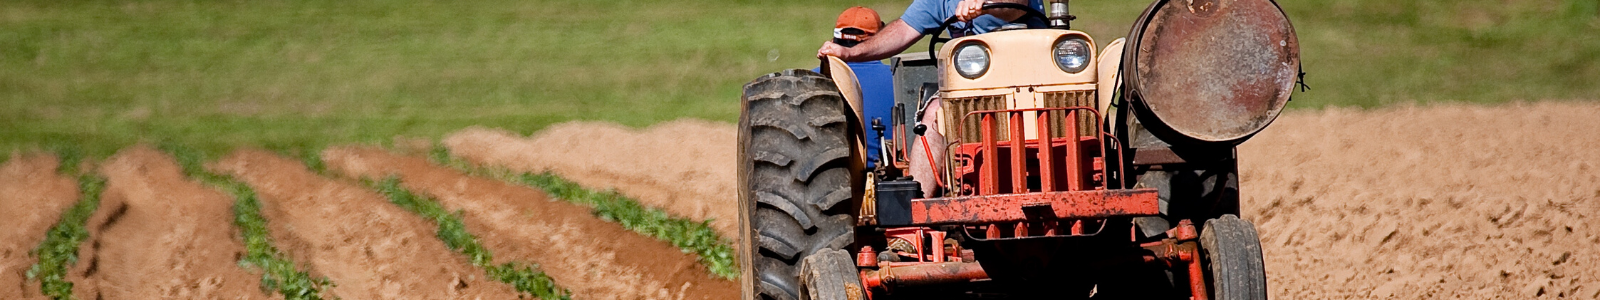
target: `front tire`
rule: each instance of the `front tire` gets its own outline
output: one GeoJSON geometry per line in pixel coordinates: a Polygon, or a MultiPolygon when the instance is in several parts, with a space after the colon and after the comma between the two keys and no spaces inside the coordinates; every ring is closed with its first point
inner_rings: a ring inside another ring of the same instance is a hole
{"type": "Polygon", "coordinates": [[[807,257],[802,262],[800,266],[801,274],[800,279],[801,295],[803,300],[854,300],[865,299],[863,286],[853,260],[848,251],[837,249],[827,249],[807,257]]]}
{"type": "Polygon", "coordinates": [[[854,242],[852,156],[855,152],[852,128],[847,117],[851,110],[832,81],[818,73],[795,69],[761,76],[744,87],[739,140],[740,222],[741,228],[740,253],[744,299],[801,300],[800,264],[802,259],[826,250],[842,249],[854,242]]]}
{"type": "Polygon", "coordinates": [[[1211,299],[1228,300],[1267,300],[1267,287],[1262,252],[1257,232],[1253,224],[1234,215],[1230,214],[1207,221],[1200,236],[1200,240],[1210,284],[1211,299]]]}

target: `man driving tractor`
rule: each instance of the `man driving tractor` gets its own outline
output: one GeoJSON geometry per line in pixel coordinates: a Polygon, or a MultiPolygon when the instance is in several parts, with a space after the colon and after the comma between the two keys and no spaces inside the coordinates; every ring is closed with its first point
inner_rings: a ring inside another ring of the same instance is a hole
{"type": "MultiPolygon", "coordinates": [[[[889,24],[875,34],[873,39],[861,41],[848,46],[832,41],[824,43],[818,51],[818,57],[834,56],[851,63],[854,69],[854,62],[877,61],[901,53],[926,35],[943,26],[942,21],[954,17],[962,22],[951,23],[948,28],[952,38],[989,32],[1002,26],[1016,21],[1031,22],[1030,27],[1044,27],[1042,20],[1032,19],[1018,20],[1026,14],[1023,10],[1009,9],[982,10],[984,3],[1008,3],[1025,4],[1037,9],[1042,7],[1040,0],[917,0],[910,5],[899,19],[889,24]]],[[[943,157],[945,151],[943,147],[917,147],[910,148],[910,175],[915,178],[932,178],[936,176],[932,164],[923,157],[943,157]]],[[[940,105],[938,100],[922,99],[927,102],[924,115],[920,116],[919,123],[930,128],[938,128],[940,105]]],[[[921,144],[926,145],[945,145],[945,138],[936,131],[924,132],[921,144]]],[[[935,195],[939,184],[930,180],[920,180],[922,195],[935,195]]],[[[875,161],[878,151],[876,136],[869,138],[869,163],[875,161]]],[[[868,86],[869,80],[863,78],[862,87],[865,93],[883,89],[868,86]]],[[[874,109],[868,106],[866,119],[871,120],[874,109]]],[[[866,96],[868,105],[874,103],[872,96],[866,96]]]]}
{"type": "Polygon", "coordinates": [[[1272,122],[1291,96],[1300,64],[1297,38],[1281,8],[1272,0],[1155,0],[1132,25],[1127,36],[1100,45],[1088,33],[1073,29],[1069,0],[917,0],[894,22],[874,28],[839,29],[841,39],[824,43],[817,52],[826,72],[792,69],[766,74],[744,85],[738,143],[741,291],[743,299],[796,300],[997,298],[1002,299],[1266,299],[1268,288],[1257,226],[1241,215],[1237,146],[1272,122]],[[850,64],[889,59],[893,103],[888,124],[879,125],[870,94],[877,75],[857,76],[850,64]],[[929,35],[927,52],[900,53],[929,35]],[[880,140],[878,159],[868,162],[869,141],[880,140]],[[893,140],[869,139],[873,132],[892,128],[893,140]]]}
{"type": "MultiPolygon", "coordinates": [[[[892,121],[891,111],[894,104],[893,91],[892,71],[889,66],[879,61],[857,61],[847,63],[861,85],[864,106],[863,117],[868,122],[875,120],[886,123],[892,121]]],[[[856,6],[843,11],[837,18],[832,40],[827,43],[849,48],[870,40],[883,28],[884,24],[876,11],[866,7],[856,6]]],[[[893,132],[884,132],[880,137],[880,131],[872,130],[866,127],[867,168],[874,168],[881,160],[882,140],[893,138],[893,132]]],[[[814,72],[822,72],[821,68],[814,68],[814,72]]]]}
{"type": "MultiPolygon", "coordinates": [[[[900,19],[888,24],[870,40],[851,47],[845,47],[831,41],[823,44],[818,51],[817,57],[834,56],[848,62],[882,60],[902,52],[917,42],[925,35],[940,27],[942,21],[953,16],[962,22],[951,24],[951,37],[958,37],[989,32],[1006,24],[1016,21],[1024,15],[1024,11],[1012,9],[995,9],[986,11],[980,8],[987,2],[1024,4],[1039,9],[1043,4],[1037,0],[915,0],[906,10],[900,19]]],[[[1028,25],[1040,27],[1046,26],[1041,23],[1028,25]]],[[[1039,22],[1039,20],[1020,20],[1030,22],[1039,22]]]]}

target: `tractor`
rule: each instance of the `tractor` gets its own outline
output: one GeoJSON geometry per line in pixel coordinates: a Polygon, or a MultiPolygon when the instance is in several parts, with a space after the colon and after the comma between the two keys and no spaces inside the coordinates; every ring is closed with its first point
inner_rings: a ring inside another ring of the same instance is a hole
{"type": "Polygon", "coordinates": [[[1278,4],[1270,0],[1157,0],[1133,23],[1128,35],[1099,47],[1090,35],[1072,29],[1067,0],[1052,0],[1044,8],[992,2],[985,9],[1019,9],[1049,28],[1012,24],[993,32],[950,39],[934,33],[927,52],[905,53],[891,58],[896,93],[891,120],[863,120],[861,93],[852,72],[839,58],[824,58],[821,73],[796,68],[763,76],[745,85],[739,127],[740,255],[744,299],[1266,299],[1267,291],[1262,251],[1255,225],[1241,217],[1236,147],[1276,119],[1303,77],[1295,32],[1278,4]],[[875,168],[866,169],[865,131],[889,131],[875,168]],[[919,159],[933,168],[932,176],[914,177],[909,168],[919,159]],[[921,185],[930,182],[937,188],[927,195],[921,185]],[[937,133],[945,142],[934,144],[927,137],[937,133]]]}

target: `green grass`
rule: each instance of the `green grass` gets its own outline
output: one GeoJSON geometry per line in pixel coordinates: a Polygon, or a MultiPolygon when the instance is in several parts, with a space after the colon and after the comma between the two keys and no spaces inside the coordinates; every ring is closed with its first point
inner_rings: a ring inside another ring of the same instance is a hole
{"type": "MultiPolygon", "coordinates": [[[[38,262],[30,267],[26,273],[26,277],[40,282],[42,294],[53,299],[76,299],[72,294],[73,283],[66,279],[68,272],[78,261],[77,251],[80,245],[90,235],[85,224],[97,209],[100,202],[100,197],[105,185],[105,179],[91,173],[84,173],[78,176],[80,200],[63,213],[58,223],[49,230],[46,237],[37,248],[33,250],[33,255],[38,258],[38,262]]],[[[79,174],[75,167],[65,167],[61,174],[79,174]]],[[[62,167],[76,165],[62,163],[62,167]]]]}
{"type": "Polygon", "coordinates": [[[671,215],[660,209],[647,207],[634,200],[614,191],[597,191],[586,188],[548,172],[536,174],[530,173],[520,173],[498,168],[479,167],[451,155],[446,147],[436,146],[429,154],[430,160],[438,164],[452,167],[474,175],[493,178],[539,189],[559,199],[592,208],[593,215],[609,222],[616,222],[626,229],[668,242],[685,252],[695,254],[699,262],[714,275],[727,279],[736,279],[739,272],[731,246],[731,242],[722,238],[709,226],[710,220],[699,222],[671,215]]]}
{"type": "Polygon", "coordinates": [[[1294,17],[1303,49],[1307,82],[1314,88],[1292,104],[1301,107],[1319,107],[1328,105],[1373,107],[1395,103],[1461,101],[1479,103],[1552,100],[1600,100],[1600,35],[1593,34],[1600,30],[1600,10],[1594,0],[1485,1],[1408,1],[1349,0],[1286,4],[1286,10],[1294,17]]]}
{"type": "Polygon", "coordinates": [[[492,253],[481,245],[476,237],[466,230],[459,211],[451,212],[435,201],[411,193],[401,186],[399,179],[391,177],[376,183],[368,182],[369,186],[388,197],[390,202],[428,219],[437,225],[436,235],[451,249],[468,257],[472,264],[485,269],[490,277],[513,286],[517,291],[529,294],[541,299],[570,299],[570,292],[559,287],[535,265],[528,265],[512,262],[495,265],[492,253]]]}
{"type": "MultiPolygon", "coordinates": [[[[439,1],[435,0],[103,1],[16,0],[0,2],[0,151],[73,145],[98,158],[137,141],[178,143],[216,154],[243,145],[275,149],[321,149],[332,143],[380,144],[397,136],[434,138],[473,124],[530,133],[558,121],[606,120],[636,127],[686,117],[734,122],[740,85],[766,72],[815,66],[814,51],[828,37],[834,16],[845,7],[858,4],[876,8],[892,21],[909,1],[758,1],[736,0],[684,1],[439,1]]],[[[1297,95],[1292,107],[1356,106],[1370,107],[1403,102],[1462,101],[1488,103],[1523,100],[1600,99],[1600,25],[1595,0],[1540,0],[1518,1],[1331,0],[1283,2],[1298,30],[1310,92],[1297,95]]],[[[1073,1],[1076,25],[1104,42],[1122,36],[1148,1],[1073,1]]]]}
{"type": "Polygon", "coordinates": [[[397,135],[434,137],[471,125],[488,125],[528,133],[552,123],[576,119],[612,120],[637,127],[682,117],[728,120],[736,119],[739,84],[766,72],[815,64],[809,53],[828,34],[832,15],[851,2],[754,5],[731,2],[554,1],[538,2],[496,0],[465,3],[445,1],[212,1],[23,1],[0,2],[0,149],[58,143],[83,145],[101,157],[135,141],[173,141],[215,153],[240,145],[279,148],[320,149],[329,143],[380,143],[397,135]]]}
{"type": "Polygon", "coordinates": [[[287,299],[323,299],[321,291],[335,285],[324,277],[312,277],[308,272],[300,270],[295,263],[273,245],[267,226],[267,220],[260,214],[261,204],[254,191],[250,187],[227,176],[206,171],[203,165],[206,160],[206,155],[198,150],[178,145],[164,144],[159,148],[174,155],[186,176],[190,177],[232,194],[235,198],[233,209],[235,216],[235,225],[241,230],[247,254],[237,263],[243,268],[256,268],[262,271],[261,285],[264,290],[277,292],[287,299]]]}

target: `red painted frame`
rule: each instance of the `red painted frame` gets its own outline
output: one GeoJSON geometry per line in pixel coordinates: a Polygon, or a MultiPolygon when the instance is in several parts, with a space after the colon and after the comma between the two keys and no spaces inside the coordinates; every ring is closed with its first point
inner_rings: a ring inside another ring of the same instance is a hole
{"type": "Polygon", "coordinates": [[[1159,214],[1158,195],[1155,189],[1127,189],[1123,190],[1101,190],[1029,193],[1024,194],[973,196],[921,199],[911,201],[912,225],[921,225],[1008,223],[1035,220],[1062,219],[1101,219],[1115,217],[1155,216],[1159,214]],[[1053,216],[1030,215],[1029,211],[1035,211],[1042,207],[1048,207],[1053,216]]]}
{"type": "MultiPolygon", "coordinates": [[[[963,196],[917,199],[911,201],[911,226],[885,229],[885,239],[913,242],[915,253],[900,253],[912,261],[890,262],[878,261],[878,254],[868,245],[856,254],[867,299],[892,292],[893,288],[970,282],[990,278],[978,263],[959,258],[966,252],[954,244],[953,253],[945,251],[945,232],[931,229],[936,225],[963,225],[985,229],[987,238],[1001,238],[1000,224],[1013,225],[1013,237],[1059,236],[1058,226],[1067,225],[1071,235],[1085,235],[1084,224],[1111,218],[1160,215],[1156,189],[1107,189],[1112,177],[1105,174],[1107,163],[1113,164],[1122,173],[1122,162],[1107,162],[1104,156],[1109,150],[1103,140],[1116,141],[1115,137],[1100,131],[1104,122],[1093,107],[1072,107],[974,111],[962,116],[961,123],[974,116],[981,118],[981,141],[974,143],[955,142],[955,155],[970,158],[963,167],[949,166],[959,172],[941,184],[948,188],[969,187],[962,180],[977,172],[976,192],[966,191],[963,196]],[[1098,137],[1079,137],[1076,115],[1081,112],[1093,114],[1096,119],[1098,137]],[[1051,135],[1050,119],[1054,111],[1064,111],[1063,133],[1072,136],[1058,138],[1051,135]],[[1026,112],[1037,112],[1037,133],[1034,139],[1026,139],[1023,118],[1026,112]],[[994,115],[1008,114],[1006,129],[1011,141],[997,141],[994,115]],[[1037,190],[1029,186],[1029,151],[1036,153],[1037,190]],[[1000,177],[1002,147],[1009,155],[1009,177],[1000,177]],[[1010,189],[1002,189],[1001,179],[1010,179],[1010,189]],[[1029,223],[1044,227],[1038,231],[1029,231],[1029,223]],[[1098,152],[1086,153],[1094,146],[1099,146],[1098,152]],[[1056,177],[1065,175],[1065,180],[1059,183],[1056,177]],[[1064,149],[1058,158],[1057,147],[1064,149]]],[[[1183,219],[1163,240],[1135,245],[1130,232],[1130,253],[1112,258],[1098,258],[1113,261],[1134,261],[1188,269],[1193,300],[1207,299],[1194,225],[1183,219]]]]}

